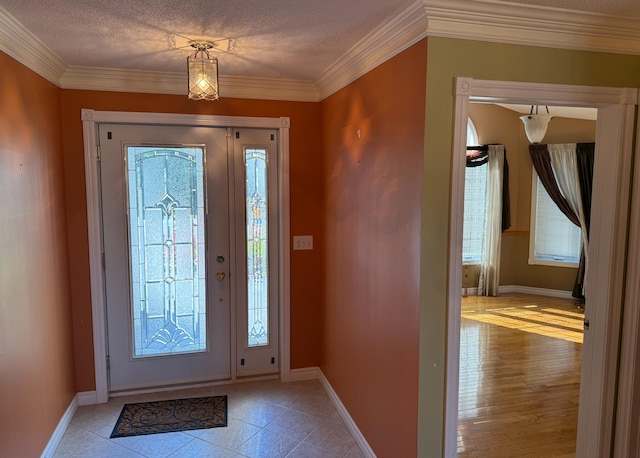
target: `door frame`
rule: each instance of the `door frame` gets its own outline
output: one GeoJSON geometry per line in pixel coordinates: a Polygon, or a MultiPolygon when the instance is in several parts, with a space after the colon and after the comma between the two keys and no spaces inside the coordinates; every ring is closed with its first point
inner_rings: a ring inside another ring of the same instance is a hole
{"type": "MultiPolygon", "coordinates": [[[[609,307],[586,307],[585,318],[590,320],[591,338],[584,343],[577,442],[577,456],[609,456],[612,447],[618,378],[624,379],[631,375],[623,372],[617,363],[621,330],[630,193],[633,150],[634,118],[638,95],[638,89],[578,86],[482,80],[460,77],[455,80],[455,103],[450,208],[450,225],[447,300],[447,335],[444,456],[455,457],[457,453],[458,404],[461,308],[463,203],[464,195],[464,152],[466,148],[466,130],[469,101],[586,107],[598,108],[596,131],[596,165],[598,173],[594,174],[594,198],[592,209],[600,217],[592,219],[591,234],[599,243],[590,245],[589,252],[591,272],[586,294],[593,303],[607,305],[609,307]]],[[[618,393],[617,403],[631,402],[630,398],[622,399],[618,393]]]]}
{"type": "MultiPolygon", "coordinates": [[[[94,352],[94,364],[96,388],[96,403],[106,403],[109,396],[108,387],[106,316],[106,301],[104,285],[102,249],[102,226],[100,204],[99,175],[99,152],[97,140],[97,125],[101,123],[143,124],[209,127],[266,128],[277,129],[279,134],[277,155],[278,173],[277,191],[278,195],[278,230],[279,248],[278,252],[279,296],[279,346],[280,380],[286,382],[290,380],[290,231],[289,139],[290,118],[245,117],[206,115],[176,114],[133,112],[97,111],[90,109],[81,109],[82,114],[87,210],[90,279],[94,352]]],[[[232,363],[231,368],[232,381],[235,380],[235,368],[232,363]]],[[[232,341],[232,354],[235,347],[232,341]]]]}

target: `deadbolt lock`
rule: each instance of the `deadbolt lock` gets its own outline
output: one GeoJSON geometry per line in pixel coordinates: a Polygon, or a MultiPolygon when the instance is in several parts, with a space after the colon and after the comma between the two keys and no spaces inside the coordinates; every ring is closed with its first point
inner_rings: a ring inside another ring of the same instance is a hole
{"type": "Polygon", "coordinates": [[[219,282],[220,281],[224,280],[225,276],[225,273],[220,271],[216,273],[216,278],[219,282]]]}

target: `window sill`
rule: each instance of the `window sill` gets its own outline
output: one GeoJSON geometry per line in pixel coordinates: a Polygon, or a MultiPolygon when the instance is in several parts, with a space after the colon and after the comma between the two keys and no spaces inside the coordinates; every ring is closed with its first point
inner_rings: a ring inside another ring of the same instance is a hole
{"type": "Polygon", "coordinates": [[[550,260],[540,259],[529,259],[528,262],[529,265],[539,265],[543,266],[562,267],[572,268],[576,269],[579,267],[579,263],[570,261],[553,260],[549,259],[550,260]]]}

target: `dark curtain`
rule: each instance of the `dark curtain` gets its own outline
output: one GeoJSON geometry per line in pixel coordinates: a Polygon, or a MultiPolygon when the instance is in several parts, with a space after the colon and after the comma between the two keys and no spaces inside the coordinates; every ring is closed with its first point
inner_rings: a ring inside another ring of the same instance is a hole
{"type": "MultiPolygon", "coordinates": [[[[576,153],[582,204],[585,212],[585,221],[587,234],[589,236],[591,208],[594,159],[595,143],[578,143],[576,153]]],[[[584,299],[583,288],[586,268],[584,248],[581,254],[577,276],[572,295],[577,298],[584,299]]]]}
{"type": "MultiPolygon", "coordinates": [[[[580,227],[580,221],[563,196],[558,186],[552,169],[549,151],[546,144],[536,144],[529,147],[532,162],[545,189],[554,202],[573,224],[580,227]]],[[[578,143],[576,150],[578,170],[582,204],[584,208],[587,234],[589,234],[592,188],[595,143],[578,143]]],[[[573,297],[584,299],[583,290],[585,274],[585,254],[582,250],[576,279],[572,293],[573,297]]]]}
{"type": "MultiPolygon", "coordinates": [[[[503,232],[510,228],[511,224],[510,205],[509,182],[509,171],[505,147],[504,152],[503,177],[502,190],[502,230],[503,232]]],[[[484,146],[467,147],[466,160],[466,167],[475,167],[483,165],[488,162],[488,145],[483,145],[484,146]]]]}
{"type": "Polygon", "coordinates": [[[577,143],[577,159],[578,171],[583,208],[585,209],[585,220],[587,227],[587,233],[589,233],[590,227],[590,216],[592,196],[592,188],[594,163],[595,143],[577,143]]]}
{"type": "Polygon", "coordinates": [[[533,164],[542,184],[554,203],[555,203],[563,214],[576,226],[580,227],[580,223],[578,218],[562,194],[557,184],[552,168],[549,151],[546,144],[533,144],[529,146],[530,154],[533,164]]]}

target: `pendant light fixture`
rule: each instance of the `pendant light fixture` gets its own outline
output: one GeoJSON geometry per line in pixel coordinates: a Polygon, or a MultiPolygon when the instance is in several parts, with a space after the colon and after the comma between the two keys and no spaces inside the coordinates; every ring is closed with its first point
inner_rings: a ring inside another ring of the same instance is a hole
{"type": "Polygon", "coordinates": [[[546,107],[547,114],[539,114],[537,104],[535,107],[535,115],[534,112],[534,106],[532,105],[529,115],[521,116],[520,118],[524,124],[526,135],[530,143],[535,144],[542,142],[547,130],[548,124],[553,116],[549,114],[549,109],[546,107]]]}
{"type": "Polygon", "coordinates": [[[216,57],[210,57],[208,50],[213,47],[213,43],[205,41],[194,41],[189,44],[195,49],[195,55],[187,57],[188,63],[188,98],[196,100],[219,100],[218,61],[216,57]]]}

